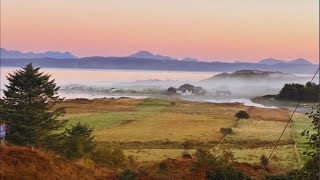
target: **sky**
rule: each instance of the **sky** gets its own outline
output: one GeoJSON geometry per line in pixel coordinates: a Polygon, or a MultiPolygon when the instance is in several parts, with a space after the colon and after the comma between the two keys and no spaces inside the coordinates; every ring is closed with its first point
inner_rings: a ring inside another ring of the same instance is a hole
{"type": "Polygon", "coordinates": [[[236,61],[255,62],[265,58],[272,58],[288,60],[304,58],[318,64],[319,58],[319,0],[89,0],[1,0],[1,47],[13,50],[40,52],[51,50],[56,51],[69,51],[80,57],[89,56],[126,56],[141,50],[145,50],[155,53],[179,58],[190,57],[206,61],[219,61],[232,62],[236,61]]]}

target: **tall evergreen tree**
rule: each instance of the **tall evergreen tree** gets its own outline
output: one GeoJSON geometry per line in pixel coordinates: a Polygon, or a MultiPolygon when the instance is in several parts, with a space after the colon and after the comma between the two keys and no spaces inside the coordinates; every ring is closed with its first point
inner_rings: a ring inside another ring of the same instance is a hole
{"type": "Polygon", "coordinates": [[[54,133],[65,125],[65,121],[58,120],[57,118],[64,114],[64,108],[54,108],[55,105],[63,100],[57,93],[59,86],[58,88],[54,80],[50,80],[51,76],[42,72],[39,72],[40,68],[34,68],[31,63],[23,68],[14,72],[15,73],[7,75],[7,79],[10,85],[6,85],[7,90],[4,90],[3,119],[7,122],[9,131],[7,135],[7,140],[12,143],[19,145],[29,145],[46,148],[49,145],[54,145],[55,141],[59,139],[59,134],[54,133]]]}

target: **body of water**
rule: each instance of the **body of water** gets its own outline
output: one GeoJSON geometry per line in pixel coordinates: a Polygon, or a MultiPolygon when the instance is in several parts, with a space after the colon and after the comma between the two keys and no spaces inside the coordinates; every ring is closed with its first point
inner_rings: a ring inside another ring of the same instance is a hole
{"type": "MultiPolygon", "coordinates": [[[[209,78],[219,73],[220,72],[205,72],[183,71],[158,71],[136,70],[116,70],[94,69],[80,69],[58,68],[42,68],[41,71],[51,75],[54,80],[56,81],[57,85],[61,86],[73,84],[76,84],[88,86],[92,86],[111,87],[116,84],[119,83],[134,82],[139,81],[150,80],[157,84],[157,81],[161,82],[166,81],[172,81],[184,83],[186,82],[191,83],[195,83],[201,80],[209,78]]],[[[69,99],[72,98],[85,98],[89,99],[100,98],[118,98],[122,97],[141,98],[146,98],[151,96],[127,95],[120,95],[100,94],[96,94],[88,92],[79,93],[75,92],[67,92],[61,91],[60,95],[69,99]]],[[[275,106],[271,106],[271,107],[256,103],[253,102],[249,99],[241,99],[236,98],[232,99],[193,99],[191,100],[219,103],[234,103],[236,102],[241,103],[247,106],[253,106],[265,108],[276,108],[275,106]]],[[[20,68],[8,67],[1,67],[1,82],[0,84],[1,90],[0,94],[3,98],[3,90],[5,89],[5,85],[8,84],[6,77],[9,73],[13,73],[20,68]]],[[[303,75],[304,77],[307,75],[303,75]]]]}

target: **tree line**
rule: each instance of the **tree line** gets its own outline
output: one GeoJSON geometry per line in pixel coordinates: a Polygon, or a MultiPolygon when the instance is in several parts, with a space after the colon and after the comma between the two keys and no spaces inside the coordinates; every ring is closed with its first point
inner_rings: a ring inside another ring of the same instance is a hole
{"type": "Polygon", "coordinates": [[[304,85],[295,83],[293,83],[285,84],[277,96],[275,96],[276,99],[281,100],[298,101],[311,102],[315,102],[319,100],[319,84],[317,85],[314,83],[309,82],[304,85]]]}

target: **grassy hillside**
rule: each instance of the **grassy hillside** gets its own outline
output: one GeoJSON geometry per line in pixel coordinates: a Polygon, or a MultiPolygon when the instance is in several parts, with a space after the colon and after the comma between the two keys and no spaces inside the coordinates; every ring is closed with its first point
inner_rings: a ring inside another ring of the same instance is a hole
{"type": "Polygon", "coordinates": [[[0,146],[0,160],[1,164],[0,173],[0,179],[66,179],[114,179],[117,175],[116,171],[101,168],[81,162],[82,161],[76,162],[68,161],[63,158],[52,153],[42,151],[24,147],[16,146],[0,146]]]}

